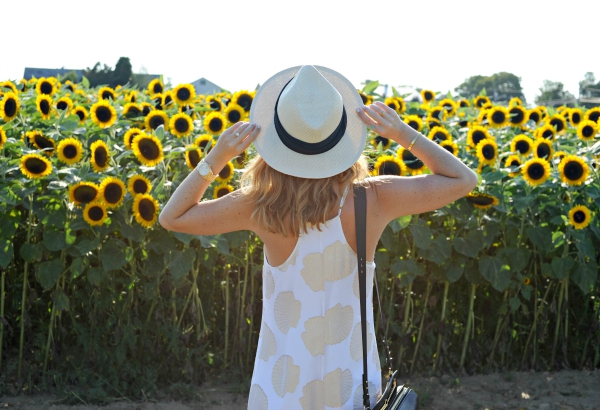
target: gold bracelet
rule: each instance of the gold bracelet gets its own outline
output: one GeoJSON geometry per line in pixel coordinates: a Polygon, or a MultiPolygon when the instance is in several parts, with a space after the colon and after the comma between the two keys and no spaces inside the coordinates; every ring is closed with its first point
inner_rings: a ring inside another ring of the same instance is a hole
{"type": "Polygon", "coordinates": [[[410,144],[409,145],[407,149],[410,151],[420,134],[417,134],[410,144]]]}

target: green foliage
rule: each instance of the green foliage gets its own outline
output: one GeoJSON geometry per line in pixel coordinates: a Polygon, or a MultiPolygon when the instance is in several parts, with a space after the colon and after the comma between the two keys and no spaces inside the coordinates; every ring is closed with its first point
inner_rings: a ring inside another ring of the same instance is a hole
{"type": "Polygon", "coordinates": [[[521,78],[509,72],[501,72],[488,76],[477,75],[467,78],[462,84],[454,89],[461,97],[472,98],[484,91],[483,95],[489,96],[491,100],[500,101],[508,101],[514,97],[518,97],[525,103],[525,99],[520,82],[521,78]]]}
{"type": "Polygon", "coordinates": [[[102,68],[100,62],[98,62],[90,69],[89,67],[85,69],[83,74],[88,81],[91,88],[100,85],[107,85],[114,88],[118,85],[124,85],[132,79],[132,67],[128,57],[120,57],[113,71],[106,63],[102,68]]]}
{"type": "Polygon", "coordinates": [[[542,104],[545,102],[556,100],[571,100],[575,99],[575,96],[567,90],[564,90],[564,84],[561,82],[556,82],[548,80],[544,80],[543,85],[539,90],[540,94],[535,97],[536,104],[542,104]]]}

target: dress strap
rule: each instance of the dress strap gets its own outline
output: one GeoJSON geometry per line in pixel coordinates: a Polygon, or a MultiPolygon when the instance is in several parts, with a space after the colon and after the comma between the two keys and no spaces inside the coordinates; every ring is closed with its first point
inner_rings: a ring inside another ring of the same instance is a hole
{"type": "Polygon", "coordinates": [[[349,190],[351,184],[348,184],[346,187],[341,200],[340,203],[338,213],[338,217],[341,213],[341,210],[345,201],[346,196],[349,190]]]}

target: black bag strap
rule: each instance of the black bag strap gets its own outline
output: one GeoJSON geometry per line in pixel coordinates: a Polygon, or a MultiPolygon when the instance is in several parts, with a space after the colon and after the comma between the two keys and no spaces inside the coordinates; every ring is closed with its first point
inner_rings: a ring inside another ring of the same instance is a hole
{"type": "MultiPolygon", "coordinates": [[[[367,204],[365,187],[357,184],[354,188],[355,220],[356,234],[357,257],[359,281],[362,343],[363,351],[363,403],[364,409],[370,410],[370,402],[368,388],[367,355],[366,306],[366,228],[367,204]]],[[[392,363],[389,349],[384,335],[383,340],[385,346],[386,360],[391,376],[392,370],[392,363]]],[[[375,285],[381,318],[383,324],[384,320],[376,277],[375,278],[375,285]]]]}

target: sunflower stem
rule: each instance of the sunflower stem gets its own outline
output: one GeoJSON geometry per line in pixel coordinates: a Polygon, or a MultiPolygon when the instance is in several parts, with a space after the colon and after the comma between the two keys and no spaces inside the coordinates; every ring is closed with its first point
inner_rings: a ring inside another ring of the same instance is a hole
{"type": "MultiPolygon", "coordinates": [[[[405,309],[404,314],[404,318],[402,326],[402,340],[405,339],[406,334],[408,326],[409,311],[411,302],[412,285],[412,281],[408,286],[406,293],[405,309]]],[[[404,340],[400,344],[400,351],[398,356],[397,363],[396,367],[400,367],[402,360],[404,349],[404,340]]]]}
{"type": "MultiPolygon", "coordinates": [[[[521,363],[521,368],[523,368],[524,363],[527,352],[531,339],[536,328],[539,315],[542,307],[550,290],[551,284],[548,284],[546,291],[542,299],[538,304],[538,299],[535,299],[535,307],[534,318],[523,352],[521,363]]],[[[535,366],[535,352],[534,357],[533,365],[535,366]]]]}
{"type": "Polygon", "coordinates": [[[427,314],[427,309],[428,301],[431,289],[431,282],[429,279],[427,282],[426,294],[424,300],[424,304],[418,333],[417,340],[412,360],[410,369],[409,374],[412,374],[418,351],[421,339],[423,325],[425,318],[427,314]]]}
{"type": "Polygon", "coordinates": [[[565,285],[565,278],[561,282],[559,293],[559,297],[557,315],[555,330],[554,340],[552,350],[551,363],[552,367],[554,367],[554,362],[556,350],[557,343],[559,334],[562,311],[561,313],[562,307],[563,296],[565,285]]]}
{"type": "MultiPolygon", "coordinates": [[[[2,268],[1,272],[0,303],[0,318],[4,318],[5,293],[5,283],[6,269],[2,268]]],[[[2,320],[0,320],[0,370],[2,367],[2,351],[3,343],[4,325],[2,320]]]]}
{"type": "MultiPolygon", "coordinates": [[[[19,352],[18,375],[18,379],[21,380],[22,370],[23,353],[24,341],[25,322],[26,306],[26,296],[28,284],[28,272],[29,262],[25,260],[24,268],[24,272],[22,292],[20,333],[19,352]]],[[[31,236],[31,230],[33,223],[33,200],[32,195],[29,195],[29,209],[27,229],[27,238],[26,243],[30,244],[31,236]]]]}
{"type": "Polygon", "coordinates": [[[228,352],[229,330],[229,298],[230,300],[229,293],[229,273],[226,265],[224,270],[225,274],[225,333],[224,356],[224,361],[226,367],[227,365],[228,352]]]}
{"type": "Polygon", "coordinates": [[[477,286],[476,284],[471,284],[471,289],[469,301],[469,308],[464,340],[463,345],[459,367],[459,371],[463,369],[467,346],[473,318],[473,308],[475,295],[475,291],[477,286]]]}
{"type": "MultiPolygon", "coordinates": [[[[508,314],[503,315],[499,314],[493,343],[492,348],[490,354],[488,358],[488,369],[490,368],[493,361],[493,358],[495,353],[495,349],[499,340],[501,334],[507,322],[508,314]]],[[[502,305],[505,305],[507,300],[509,292],[507,288],[504,292],[502,305]]],[[[508,312],[508,305],[506,308],[508,312]]]]}
{"type": "MultiPolygon", "coordinates": [[[[448,293],[450,283],[446,280],[444,283],[444,290],[442,306],[442,311],[440,321],[440,326],[445,326],[446,320],[446,309],[448,293]]],[[[439,358],[441,353],[441,349],[443,334],[444,333],[440,330],[438,337],[433,369],[435,373],[436,369],[437,370],[439,362],[439,358]]]]}

